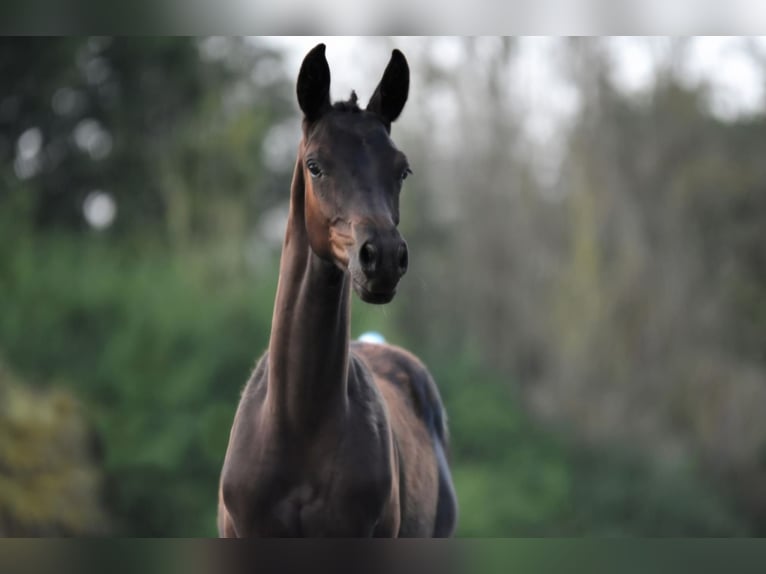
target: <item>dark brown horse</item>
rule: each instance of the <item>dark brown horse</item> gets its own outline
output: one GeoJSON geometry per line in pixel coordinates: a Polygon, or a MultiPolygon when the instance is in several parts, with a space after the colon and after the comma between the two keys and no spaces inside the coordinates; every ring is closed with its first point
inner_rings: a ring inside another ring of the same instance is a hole
{"type": "Polygon", "coordinates": [[[409,67],[401,52],[394,50],[383,77],[365,110],[358,107],[354,93],[349,101],[330,104],[330,72],[325,56],[325,47],[322,43],[309,52],[302,64],[297,83],[298,102],[304,114],[303,133],[293,176],[289,216],[283,251],[269,346],[243,391],[233,424],[220,482],[218,525],[220,536],[394,536],[441,537],[453,534],[458,507],[447,462],[447,426],[437,387],[423,364],[406,350],[386,345],[349,342],[350,295],[352,287],[363,301],[380,304],[390,302],[408,266],[408,247],[398,231],[400,190],[410,170],[406,157],[390,140],[390,126],[402,111],[409,89],[409,67]]]}

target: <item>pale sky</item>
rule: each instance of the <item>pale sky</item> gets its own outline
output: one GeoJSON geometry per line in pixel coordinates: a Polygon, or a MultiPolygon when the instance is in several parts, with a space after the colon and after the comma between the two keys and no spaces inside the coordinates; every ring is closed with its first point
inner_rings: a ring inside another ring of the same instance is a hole
{"type": "MultiPolygon", "coordinates": [[[[431,142],[448,148],[460,144],[451,127],[451,120],[460,112],[453,94],[440,89],[419,90],[422,77],[417,74],[415,55],[426,55],[448,73],[464,61],[465,55],[462,43],[454,37],[430,38],[430,46],[420,37],[315,37],[269,37],[260,39],[283,51],[286,57],[286,65],[295,77],[305,54],[318,43],[324,42],[332,76],[331,95],[334,100],[347,98],[352,89],[356,90],[362,104],[367,102],[388,61],[392,47],[397,47],[412,59],[411,96],[402,116],[404,125],[413,126],[422,112],[445,120],[430,126],[431,142]]],[[[567,45],[556,37],[524,37],[520,39],[518,56],[509,70],[509,100],[527,138],[528,156],[542,182],[555,175],[563,153],[562,134],[579,109],[579,93],[562,72],[559,65],[567,45]]],[[[747,51],[748,42],[756,47],[766,63],[766,38],[702,37],[693,39],[681,70],[682,77],[690,83],[707,82],[711,85],[710,104],[712,111],[724,120],[762,110],[766,101],[766,64],[757,64],[747,51]]],[[[608,40],[614,60],[614,78],[617,85],[628,92],[639,93],[650,86],[655,68],[672,47],[672,39],[657,37],[615,37],[608,40]]],[[[294,159],[294,124],[275,127],[268,136],[267,161],[274,167],[288,167],[294,159]]],[[[493,38],[484,39],[487,51],[493,49],[493,38]]]]}
{"type": "MultiPolygon", "coordinates": [[[[743,49],[747,39],[733,37],[700,37],[693,40],[688,59],[682,69],[685,78],[690,82],[709,81],[713,88],[711,104],[714,112],[725,118],[757,110],[764,103],[764,73],[743,49]]],[[[386,63],[392,46],[398,46],[406,55],[408,48],[417,49],[422,40],[416,37],[382,39],[374,37],[336,37],[305,36],[301,37],[267,37],[266,42],[285,51],[289,68],[297,71],[305,54],[320,41],[326,43],[328,60],[332,73],[332,95],[334,99],[346,98],[351,89],[356,89],[361,101],[366,101],[386,63]]],[[[556,69],[556,50],[562,47],[555,37],[523,37],[520,43],[520,56],[512,73],[517,75],[517,95],[525,105],[526,129],[533,138],[544,141],[555,132],[559,121],[567,119],[577,108],[577,94],[556,69]]],[[[616,65],[615,80],[626,90],[639,91],[647,87],[657,60],[668,50],[670,40],[661,38],[618,37],[610,39],[616,65]]],[[[438,53],[446,68],[462,59],[461,43],[447,36],[438,43],[438,53]]],[[[766,36],[750,39],[760,49],[766,61],[766,36]]],[[[412,89],[417,87],[417,77],[413,74],[412,89]]]]}
{"type": "MultiPolygon", "coordinates": [[[[288,76],[296,78],[301,63],[307,52],[321,41],[327,45],[326,54],[332,75],[331,96],[334,100],[347,98],[352,89],[356,90],[363,105],[368,100],[388,61],[392,47],[400,48],[412,62],[411,97],[402,117],[406,125],[412,125],[418,114],[429,110],[417,109],[418,105],[426,106],[444,119],[457,112],[454,98],[439,89],[418,90],[422,77],[417,74],[417,57],[428,57],[448,73],[465,62],[466,55],[462,43],[453,37],[429,38],[429,44],[419,37],[262,37],[258,39],[284,52],[288,76]]],[[[577,112],[579,105],[578,92],[559,69],[566,44],[556,37],[525,37],[520,40],[518,56],[509,72],[509,97],[529,139],[529,158],[545,189],[555,176],[562,153],[562,128],[577,112]],[[542,148],[547,153],[534,153],[542,148]]],[[[750,39],[723,37],[703,37],[693,39],[681,72],[686,81],[694,83],[703,81],[711,83],[711,108],[723,118],[732,118],[739,114],[762,110],[765,99],[764,63],[758,66],[745,49],[748,42],[756,46],[766,62],[766,37],[750,39]]],[[[672,46],[672,40],[664,38],[616,37],[608,40],[614,59],[615,83],[628,92],[639,93],[649,87],[656,67],[672,46]]],[[[267,153],[267,162],[274,167],[289,168],[295,157],[295,136],[297,129],[297,116],[293,121],[273,129],[264,148],[267,153]]],[[[280,212],[277,218],[275,241],[280,240],[284,214],[280,212]]],[[[454,138],[448,119],[443,124],[446,139],[454,138]]],[[[489,38],[486,49],[493,47],[489,38]]]]}

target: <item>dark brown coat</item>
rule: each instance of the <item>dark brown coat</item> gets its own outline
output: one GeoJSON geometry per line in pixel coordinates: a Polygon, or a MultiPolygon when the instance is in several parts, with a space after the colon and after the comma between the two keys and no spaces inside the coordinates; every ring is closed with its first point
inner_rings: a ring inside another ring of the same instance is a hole
{"type": "Polygon", "coordinates": [[[409,71],[403,55],[396,50],[366,110],[357,107],[355,98],[332,107],[329,98],[330,73],[321,44],[306,55],[298,80],[298,101],[304,113],[304,130],[292,183],[290,211],[281,262],[269,349],[259,362],[242,395],[233,424],[220,482],[218,528],[221,536],[419,536],[451,536],[458,510],[447,461],[448,444],[446,420],[436,384],[420,361],[405,350],[391,346],[350,342],[349,327],[351,289],[367,302],[381,304],[391,300],[408,265],[407,246],[396,228],[399,222],[398,199],[403,180],[410,171],[406,158],[390,141],[390,124],[397,118],[407,98],[409,71]]]}

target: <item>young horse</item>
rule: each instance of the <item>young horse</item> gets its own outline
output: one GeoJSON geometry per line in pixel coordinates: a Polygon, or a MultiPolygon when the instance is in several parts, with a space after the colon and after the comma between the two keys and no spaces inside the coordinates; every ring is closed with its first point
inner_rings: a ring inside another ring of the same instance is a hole
{"type": "Polygon", "coordinates": [[[410,170],[406,159],[389,138],[391,123],[399,116],[408,96],[409,69],[403,54],[396,49],[365,111],[358,107],[354,93],[349,101],[330,104],[330,72],[322,43],[309,52],[300,69],[297,85],[298,102],[304,114],[303,133],[293,176],[289,216],[283,249],[269,346],[245,388],[232,427],[219,488],[218,530],[221,536],[397,536],[452,536],[458,507],[447,462],[447,427],[438,390],[424,365],[410,353],[392,346],[348,341],[351,286],[365,303],[389,303],[408,264],[407,246],[398,231],[400,189],[410,170]]]}

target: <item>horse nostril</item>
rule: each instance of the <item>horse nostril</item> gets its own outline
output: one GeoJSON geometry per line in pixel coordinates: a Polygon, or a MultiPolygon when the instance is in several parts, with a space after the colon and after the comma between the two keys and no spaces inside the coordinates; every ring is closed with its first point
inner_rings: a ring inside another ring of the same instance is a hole
{"type": "Polygon", "coordinates": [[[377,250],[373,244],[368,241],[363,244],[359,256],[359,260],[363,271],[368,275],[374,273],[377,263],[377,250]]]}
{"type": "Polygon", "coordinates": [[[402,243],[399,247],[398,254],[398,263],[400,275],[404,275],[406,273],[408,266],[408,250],[406,244],[402,243]]]}

